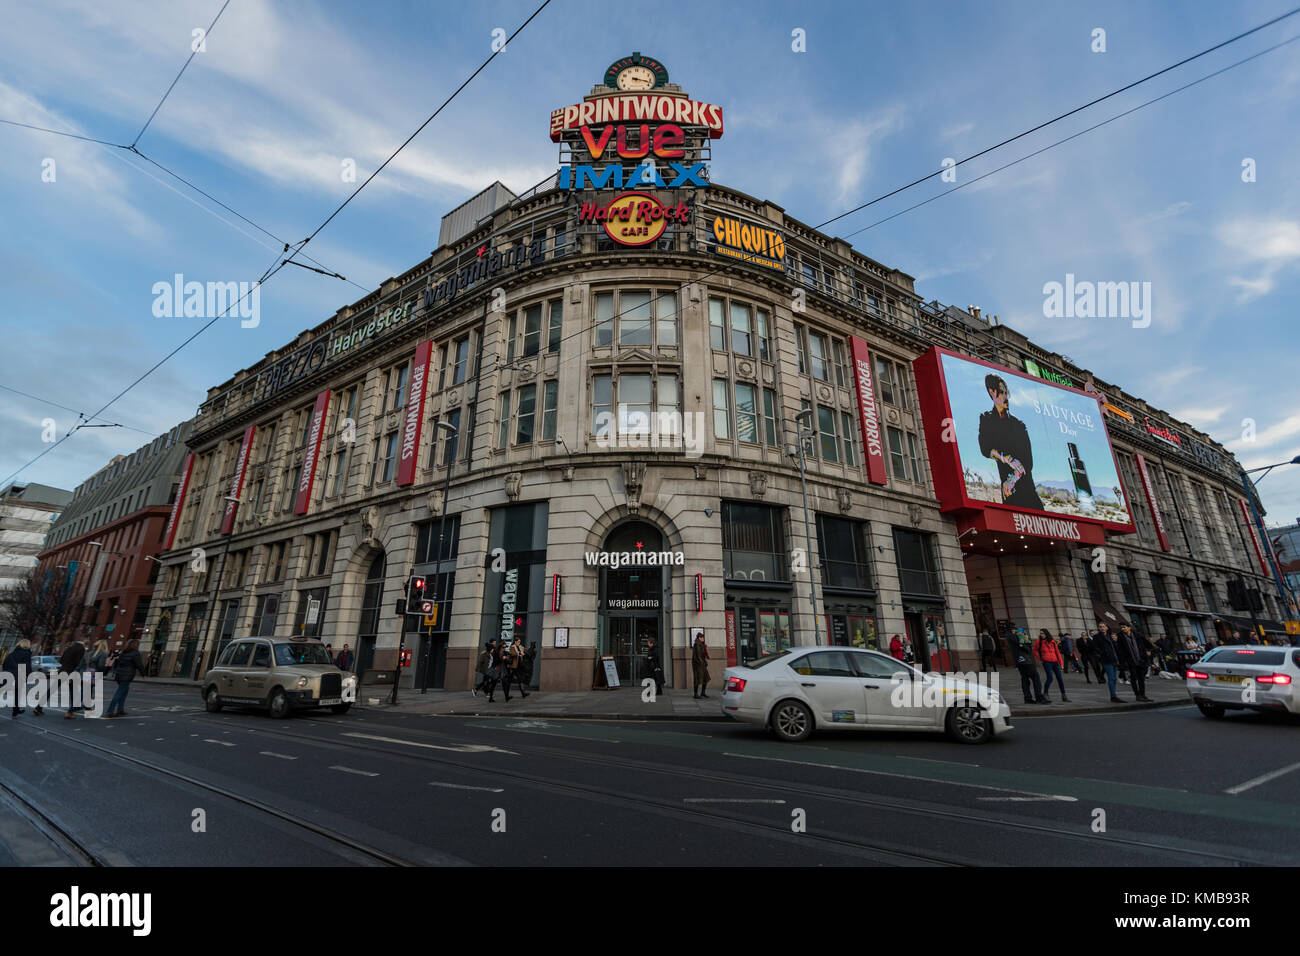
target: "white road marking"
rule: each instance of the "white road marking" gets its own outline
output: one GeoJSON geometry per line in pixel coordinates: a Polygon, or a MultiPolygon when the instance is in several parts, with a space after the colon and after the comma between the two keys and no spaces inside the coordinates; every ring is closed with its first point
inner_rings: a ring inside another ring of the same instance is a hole
{"type": "Polygon", "coordinates": [[[1045,796],[1019,797],[982,797],[976,798],[981,801],[1000,802],[1025,802],[1054,801],[1077,802],[1077,798],[1063,795],[1047,795],[1045,796]]]}
{"type": "Polygon", "coordinates": [[[1252,779],[1234,787],[1227,789],[1223,792],[1230,794],[1237,794],[1277,778],[1300,767],[1300,761],[1252,779]]]}
{"type": "Polygon", "coordinates": [[[233,747],[236,745],[234,743],[222,741],[210,738],[205,738],[205,742],[217,744],[229,747],[233,747]]]}
{"type": "Polygon", "coordinates": [[[334,765],[329,768],[343,772],[371,777],[376,777],[380,775],[378,773],[359,770],[338,765],[334,765]]]}
{"type": "Polygon", "coordinates": [[[358,733],[346,733],[342,736],[417,747],[465,753],[496,752],[514,755],[518,753],[487,745],[473,744],[447,745],[438,745],[395,738],[358,733]]]}
{"type": "Polygon", "coordinates": [[[290,756],[268,751],[263,751],[259,754],[287,760],[294,760],[299,759],[295,756],[290,756]]]}
{"type": "Polygon", "coordinates": [[[429,785],[433,787],[438,787],[452,789],[476,791],[482,791],[496,793],[504,792],[503,788],[486,787],[482,787],[440,782],[431,782],[429,785]]]}
{"type": "Polygon", "coordinates": [[[724,755],[744,759],[761,760],[875,775],[943,784],[1017,794],[1030,794],[1040,797],[1059,797],[1073,801],[1075,798],[1058,795],[1041,794],[1028,790],[971,783],[924,776],[841,766],[833,764],[816,763],[779,758],[732,753],[724,753],[724,755]]]}
{"type": "Polygon", "coordinates": [[[42,753],[46,752],[42,749],[38,749],[33,752],[37,753],[42,753]]]}
{"type": "Polygon", "coordinates": [[[755,799],[733,798],[684,798],[682,802],[689,803],[725,803],[732,804],[741,803],[764,804],[783,804],[787,801],[779,799],[755,799]]]}

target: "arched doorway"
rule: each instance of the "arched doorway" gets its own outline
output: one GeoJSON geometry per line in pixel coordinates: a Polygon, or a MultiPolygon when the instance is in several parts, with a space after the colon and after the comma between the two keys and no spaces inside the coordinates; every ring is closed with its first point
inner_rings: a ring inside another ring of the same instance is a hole
{"type": "Polygon", "coordinates": [[[384,587],[386,571],[386,553],[381,551],[373,559],[367,572],[360,617],[355,656],[357,676],[361,677],[369,669],[373,668],[380,619],[382,612],[384,587]]]}
{"type": "Polygon", "coordinates": [[[670,621],[671,575],[670,563],[659,560],[665,548],[662,532],[646,521],[634,520],[616,525],[607,535],[603,548],[608,557],[601,560],[599,595],[599,654],[613,656],[621,684],[635,686],[650,675],[646,660],[649,638],[656,638],[667,683],[671,683],[672,665],[669,635],[665,622],[670,621]]]}

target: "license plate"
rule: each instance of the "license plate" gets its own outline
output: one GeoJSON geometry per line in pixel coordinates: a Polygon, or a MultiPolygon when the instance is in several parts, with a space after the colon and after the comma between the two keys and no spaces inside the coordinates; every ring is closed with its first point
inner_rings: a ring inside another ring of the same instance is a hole
{"type": "Polygon", "coordinates": [[[322,705],[336,705],[342,703],[341,698],[335,697],[333,698],[323,698],[318,702],[322,705]]]}
{"type": "Polygon", "coordinates": [[[1244,677],[1240,676],[1216,675],[1214,679],[1218,682],[1233,683],[1239,684],[1243,682],[1244,677]]]}

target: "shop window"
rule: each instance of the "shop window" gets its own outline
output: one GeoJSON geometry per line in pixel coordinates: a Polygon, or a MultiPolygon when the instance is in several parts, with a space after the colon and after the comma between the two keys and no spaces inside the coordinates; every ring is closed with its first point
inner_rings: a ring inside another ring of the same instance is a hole
{"type": "Polygon", "coordinates": [[[724,573],[727,578],[756,581],[783,582],[789,580],[787,551],[783,526],[784,514],[783,509],[753,504],[723,501],[722,506],[722,520],[724,573]]]}

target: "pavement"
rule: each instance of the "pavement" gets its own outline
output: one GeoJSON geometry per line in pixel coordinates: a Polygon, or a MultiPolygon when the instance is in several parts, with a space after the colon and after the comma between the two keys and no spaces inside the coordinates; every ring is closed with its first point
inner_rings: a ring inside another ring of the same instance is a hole
{"type": "MultiPolygon", "coordinates": [[[[652,702],[643,700],[640,687],[577,691],[530,691],[526,699],[514,692],[508,703],[499,691],[494,704],[481,694],[475,697],[467,690],[431,690],[423,694],[411,688],[399,688],[397,705],[390,704],[392,685],[363,685],[358,694],[357,709],[380,708],[402,713],[448,716],[489,716],[506,714],[517,717],[634,720],[721,720],[721,690],[710,689],[707,699],[699,700],[686,696],[684,689],[668,688],[652,702]]],[[[1118,683],[1118,695],[1125,703],[1111,703],[1105,683],[1085,682],[1082,674],[1070,674],[1065,678],[1069,702],[1062,702],[1057,687],[1052,687],[1051,704],[1023,704],[1018,671],[1011,667],[993,671],[991,685],[1000,691],[1009,704],[1013,717],[1129,711],[1186,704],[1190,702],[1182,679],[1147,679],[1146,690],[1151,703],[1136,702],[1129,684],[1118,683]]],[[[199,683],[181,678],[140,678],[138,683],[199,688],[199,683]]]]}

